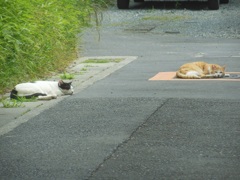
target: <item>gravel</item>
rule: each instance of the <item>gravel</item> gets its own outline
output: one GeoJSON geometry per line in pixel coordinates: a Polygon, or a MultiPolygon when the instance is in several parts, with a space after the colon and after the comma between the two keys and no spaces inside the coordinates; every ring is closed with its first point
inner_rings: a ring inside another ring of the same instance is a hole
{"type": "Polygon", "coordinates": [[[208,10],[206,2],[155,2],[135,3],[131,1],[129,10],[121,10],[117,9],[116,4],[105,12],[103,14],[102,28],[106,30],[113,30],[117,32],[149,33],[158,34],[164,36],[171,34],[174,34],[180,36],[184,36],[208,38],[227,38],[240,39],[240,0],[230,0],[229,4],[221,4],[219,10],[208,10]]]}

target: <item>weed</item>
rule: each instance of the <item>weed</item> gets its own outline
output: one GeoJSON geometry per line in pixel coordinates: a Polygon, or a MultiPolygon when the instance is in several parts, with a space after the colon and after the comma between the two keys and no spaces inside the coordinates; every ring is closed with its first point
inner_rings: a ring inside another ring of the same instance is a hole
{"type": "Polygon", "coordinates": [[[69,80],[74,79],[74,75],[72,74],[71,74],[64,72],[64,74],[60,75],[61,80],[62,79],[66,79],[69,80]]]}
{"type": "Polygon", "coordinates": [[[144,20],[148,20],[163,21],[176,21],[188,19],[190,18],[186,16],[176,15],[166,15],[164,16],[148,16],[141,18],[144,20]]]}
{"type": "Polygon", "coordinates": [[[93,65],[89,64],[88,64],[83,67],[87,68],[94,67],[93,65]]]}
{"type": "Polygon", "coordinates": [[[181,6],[181,2],[177,1],[176,0],[175,7],[177,9],[179,9],[181,6]]]}
{"type": "Polygon", "coordinates": [[[81,71],[77,74],[81,75],[85,74],[83,73],[86,73],[81,71]]]}
{"type": "Polygon", "coordinates": [[[84,63],[108,63],[113,62],[118,63],[122,61],[124,59],[118,58],[114,59],[89,59],[83,62],[84,63]]]}
{"type": "Polygon", "coordinates": [[[23,106],[22,102],[19,101],[14,99],[12,100],[8,100],[6,99],[1,101],[3,105],[3,108],[15,108],[24,107],[24,104],[23,106]]]}
{"type": "Polygon", "coordinates": [[[81,69],[82,72],[86,72],[87,70],[87,68],[85,67],[81,69]]]}
{"type": "Polygon", "coordinates": [[[21,97],[17,97],[17,99],[6,99],[2,98],[1,102],[2,102],[4,108],[15,108],[24,107],[26,106],[22,103],[24,102],[36,102],[37,100],[37,98],[35,97],[29,98],[21,97]]]}
{"type": "Polygon", "coordinates": [[[24,97],[17,97],[17,101],[22,102],[20,103],[27,102],[36,102],[37,101],[37,97],[26,98],[24,97]]]}

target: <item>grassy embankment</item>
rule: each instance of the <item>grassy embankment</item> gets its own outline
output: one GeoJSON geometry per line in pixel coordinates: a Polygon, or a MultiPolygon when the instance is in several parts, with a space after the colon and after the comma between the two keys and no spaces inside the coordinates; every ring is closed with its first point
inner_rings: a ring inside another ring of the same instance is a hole
{"type": "Polygon", "coordinates": [[[96,14],[96,11],[111,0],[38,0],[34,1],[22,0],[13,0],[9,1],[5,0],[0,0],[0,84],[0,94],[2,94],[14,87],[17,83],[44,78],[48,76],[53,72],[62,71],[76,58],[77,52],[77,47],[79,40],[77,36],[83,28],[90,25],[91,17],[92,14],[96,14]]]}

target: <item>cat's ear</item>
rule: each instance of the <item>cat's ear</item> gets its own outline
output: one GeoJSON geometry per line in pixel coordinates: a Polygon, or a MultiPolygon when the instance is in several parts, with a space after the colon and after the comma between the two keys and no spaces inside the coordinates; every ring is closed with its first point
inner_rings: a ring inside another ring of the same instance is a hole
{"type": "Polygon", "coordinates": [[[213,64],[212,67],[213,70],[217,69],[217,66],[213,64]]]}
{"type": "Polygon", "coordinates": [[[59,88],[62,84],[64,84],[63,80],[59,80],[58,84],[59,88]]]}
{"type": "Polygon", "coordinates": [[[226,65],[224,65],[221,67],[225,70],[226,69],[226,65]]]}

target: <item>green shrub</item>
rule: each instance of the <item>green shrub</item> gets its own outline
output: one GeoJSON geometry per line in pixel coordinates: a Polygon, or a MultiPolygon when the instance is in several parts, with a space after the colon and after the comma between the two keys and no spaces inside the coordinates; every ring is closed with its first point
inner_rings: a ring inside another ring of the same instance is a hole
{"type": "Polygon", "coordinates": [[[89,0],[36,0],[32,1],[26,0],[0,0],[0,84],[0,93],[4,92],[19,82],[31,80],[45,77],[53,71],[63,70],[70,62],[76,58],[77,34],[81,32],[82,27],[89,25],[89,19],[94,10],[99,4],[103,5],[105,1],[89,0]]]}
{"type": "Polygon", "coordinates": [[[64,73],[60,75],[60,78],[64,80],[69,80],[74,79],[74,74],[72,74],[64,72],[64,73]]]}

